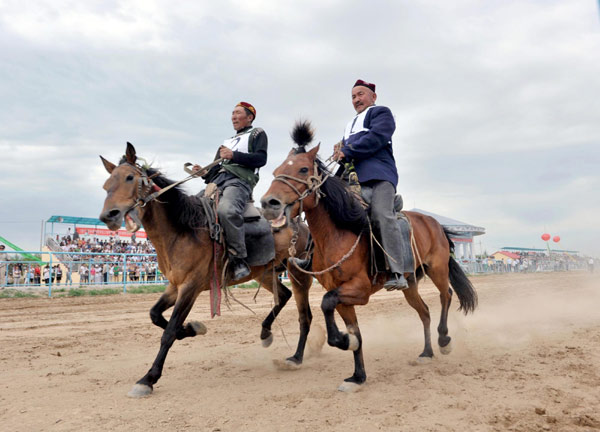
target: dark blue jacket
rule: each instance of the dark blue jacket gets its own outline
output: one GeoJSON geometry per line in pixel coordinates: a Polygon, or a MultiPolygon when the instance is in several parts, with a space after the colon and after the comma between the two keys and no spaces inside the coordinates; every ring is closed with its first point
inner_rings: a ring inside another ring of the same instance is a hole
{"type": "MultiPolygon", "coordinates": [[[[360,183],[376,180],[382,180],[389,181],[396,188],[398,181],[398,176],[392,146],[392,136],[395,130],[395,121],[389,108],[381,106],[373,106],[366,114],[362,127],[366,129],[343,139],[343,145],[342,149],[346,161],[353,160],[358,177],[360,183]]],[[[359,124],[352,130],[361,129],[359,124]]]]}

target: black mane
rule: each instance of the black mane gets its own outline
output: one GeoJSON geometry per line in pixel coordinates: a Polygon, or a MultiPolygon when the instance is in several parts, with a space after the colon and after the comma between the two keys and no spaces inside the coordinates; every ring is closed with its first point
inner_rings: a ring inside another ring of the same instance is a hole
{"type": "MultiPolygon", "coordinates": [[[[189,195],[182,190],[181,186],[176,186],[158,197],[157,200],[165,204],[164,206],[168,219],[175,227],[177,231],[182,233],[196,230],[207,225],[207,219],[202,206],[200,202],[200,198],[194,195],[189,195]]],[[[152,177],[152,181],[161,188],[167,187],[175,182],[160,174],[152,177]]],[[[156,175],[159,171],[149,167],[146,171],[148,176],[156,175]]]]}
{"type": "Polygon", "coordinates": [[[322,184],[321,189],[325,196],[322,200],[326,210],[334,223],[338,228],[352,231],[354,234],[359,234],[368,228],[368,220],[366,211],[349,188],[348,184],[338,177],[332,175],[321,160],[316,159],[317,166],[320,173],[329,176],[326,181],[322,184]]]}

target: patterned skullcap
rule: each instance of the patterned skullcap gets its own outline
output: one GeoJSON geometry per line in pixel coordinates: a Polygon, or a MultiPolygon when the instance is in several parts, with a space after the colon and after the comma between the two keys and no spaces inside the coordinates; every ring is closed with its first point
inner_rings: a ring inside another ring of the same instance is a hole
{"type": "Polygon", "coordinates": [[[353,86],[353,88],[357,86],[363,86],[368,88],[374,92],[375,92],[376,86],[375,84],[371,83],[369,83],[360,79],[359,78],[353,86]]]}
{"type": "Polygon", "coordinates": [[[249,103],[245,102],[241,101],[243,102],[239,102],[235,107],[240,106],[244,108],[250,112],[252,115],[253,113],[254,118],[256,118],[256,110],[254,106],[249,103]]]}

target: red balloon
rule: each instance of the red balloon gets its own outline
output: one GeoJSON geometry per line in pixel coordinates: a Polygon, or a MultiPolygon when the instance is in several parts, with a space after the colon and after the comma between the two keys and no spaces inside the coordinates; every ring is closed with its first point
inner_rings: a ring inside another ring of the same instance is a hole
{"type": "Polygon", "coordinates": [[[542,240],[547,241],[551,238],[550,234],[546,233],[545,233],[541,236],[542,240]]]}
{"type": "Polygon", "coordinates": [[[553,239],[554,242],[557,243],[560,241],[560,237],[558,236],[554,236],[553,239]]]}

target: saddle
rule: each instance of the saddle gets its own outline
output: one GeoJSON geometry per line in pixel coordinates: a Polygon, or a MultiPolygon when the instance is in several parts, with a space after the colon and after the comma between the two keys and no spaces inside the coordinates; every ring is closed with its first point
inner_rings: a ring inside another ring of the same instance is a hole
{"type": "MultiPolygon", "coordinates": [[[[255,266],[264,265],[275,259],[275,244],[273,235],[270,224],[262,215],[259,209],[254,206],[254,200],[249,200],[246,204],[243,215],[244,221],[244,230],[247,253],[246,263],[250,266],[255,266]]],[[[217,223],[216,212],[217,197],[218,189],[214,183],[210,183],[204,191],[202,191],[197,195],[204,209],[208,222],[211,239],[221,244],[226,244],[226,239],[220,225],[217,223]]]]}

